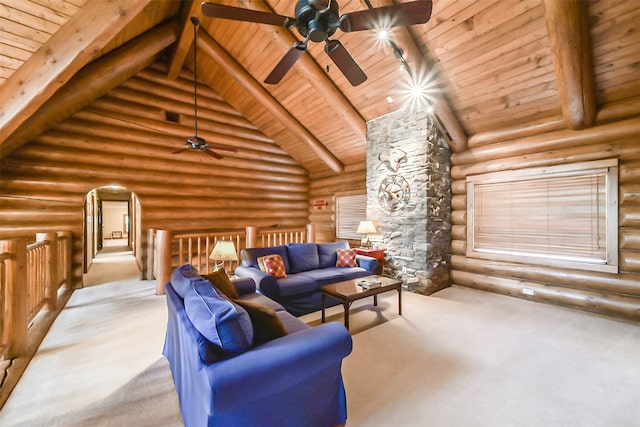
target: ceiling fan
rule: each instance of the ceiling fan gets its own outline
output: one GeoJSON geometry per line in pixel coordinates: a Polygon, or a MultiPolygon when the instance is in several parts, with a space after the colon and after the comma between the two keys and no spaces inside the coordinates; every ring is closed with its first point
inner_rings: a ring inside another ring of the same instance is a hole
{"type": "Polygon", "coordinates": [[[383,25],[390,27],[405,26],[425,23],[430,19],[432,8],[432,0],[420,0],[364,10],[340,15],[337,0],[297,0],[294,18],[276,14],[206,2],[201,3],[201,9],[204,15],[211,17],[281,26],[290,29],[295,27],[304,40],[296,42],[275,67],[265,80],[266,84],[278,84],[307,49],[308,42],[325,42],[325,51],[332,60],[353,86],[359,85],[368,79],[366,75],[340,41],[328,39],[340,28],[343,32],[350,32],[377,29],[383,25]]]}
{"type": "Polygon", "coordinates": [[[231,146],[219,144],[208,144],[204,138],[198,136],[197,97],[197,27],[200,23],[200,20],[196,17],[192,16],[190,19],[193,24],[194,30],[194,135],[186,137],[186,143],[187,147],[173,152],[172,154],[177,154],[189,150],[197,150],[205,153],[217,159],[222,159],[224,156],[212,150],[212,148],[233,152],[237,152],[236,148],[231,146]]]}

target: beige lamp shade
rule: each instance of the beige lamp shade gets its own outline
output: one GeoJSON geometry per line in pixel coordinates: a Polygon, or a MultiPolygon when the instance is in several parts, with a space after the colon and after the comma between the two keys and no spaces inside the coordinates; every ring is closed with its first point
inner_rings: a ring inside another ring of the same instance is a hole
{"type": "Polygon", "coordinates": [[[225,241],[219,240],[215,245],[209,256],[210,259],[224,261],[237,261],[238,259],[236,249],[234,243],[231,241],[225,241]]]}
{"type": "Polygon", "coordinates": [[[376,234],[377,232],[376,228],[373,222],[371,221],[361,221],[357,229],[356,233],[361,234],[376,234]]]}

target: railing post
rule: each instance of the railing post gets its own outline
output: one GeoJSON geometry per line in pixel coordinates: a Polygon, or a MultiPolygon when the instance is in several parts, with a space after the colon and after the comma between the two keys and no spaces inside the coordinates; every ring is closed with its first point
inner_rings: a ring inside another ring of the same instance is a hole
{"type": "Polygon", "coordinates": [[[150,227],[148,230],[146,242],[146,259],[146,268],[145,279],[152,279],[155,273],[154,268],[155,263],[154,259],[155,249],[155,234],[156,230],[150,227]]]}
{"type": "Polygon", "coordinates": [[[171,261],[172,257],[171,252],[172,232],[169,230],[157,230],[156,235],[156,251],[155,258],[157,262],[156,266],[158,271],[156,275],[156,295],[165,295],[165,283],[169,282],[171,278],[171,261]]]}
{"type": "Polygon", "coordinates": [[[257,246],[257,229],[256,227],[252,227],[248,226],[250,227],[246,227],[246,234],[245,238],[246,242],[246,248],[252,248],[257,246]]]}
{"type": "Polygon", "coordinates": [[[36,242],[45,242],[45,261],[46,265],[44,289],[46,302],[44,308],[47,310],[55,310],[57,305],[58,275],[58,247],[57,234],[54,232],[36,233],[36,242]]]}
{"type": "Polygon", "coordinates": [[[5,296],[5,306],[4,308],[6,316],[3,331],[7,336],[3,337],[3,342],[7,342],[9,346],[6,358],[7,359],[25,355],[27,350],[28,303],[27,282],[27,242],[23,239],[10,240],[0,241],[0,252],[7,252],[14,255],[5,261],[5,279],[6,283],[5,296]]]}
{"type": "Polygon", "coordinates": [[[315,225],[311,223],[307,225],[307,241],[308,243],[312,243],[315,242],[315,236],[316,232],[315,225]]]}
{"type": "Polygon", "coordinates": [[[63,251],[58,252],[58,275],[56,287],[60,285],[61,281],[65,283],[65,287],[67,291],[71,291],[75,285],[72,282],[72,232],[68,231],[59,231],[57,234],[57,240],[63,242],[63,251]]]}

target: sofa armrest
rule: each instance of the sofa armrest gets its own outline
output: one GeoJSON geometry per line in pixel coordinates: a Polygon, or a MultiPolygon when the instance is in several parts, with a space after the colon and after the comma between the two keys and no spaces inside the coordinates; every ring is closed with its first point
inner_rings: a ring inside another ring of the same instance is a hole
{"type": "Polygon", "coordinates": [[[253,279],[258,289],[262,291],[265,295],[272,297],[279,297],[279,289],[277,280],[274,276],[253,267],[238,266],[235,271],[235,274],[240,277],[247,277],[253,279]]]}
{"type": "Polygon", "coordinates": [[[276,339],[234,357],[206,367],[207,373],[215,398],[213,411],[226,411],[253,401],[258,401],[266,397],[283,391],[303,382],[313,381],[323,372],[329,370],[339,377],[342,359],[352,352],[352,338],[344,326],[336,322],[330,322],[276,339]]]}
{"type": "Polygon", "coordinates": [[[375,274],[377,268],[378,262],[376,258],[371,257],[364,255],[356,255],[356,260],[359,266],[366,269],[372,273],[373,274],[375,274]]]}
{"type": "Polygon", "coordinates": [[[254,280],[250,277],[237,277],[235,278],[229,279],[236,289],[239,295],[243,295],[255,292],[256,290],[256,284],[254,280]]]}

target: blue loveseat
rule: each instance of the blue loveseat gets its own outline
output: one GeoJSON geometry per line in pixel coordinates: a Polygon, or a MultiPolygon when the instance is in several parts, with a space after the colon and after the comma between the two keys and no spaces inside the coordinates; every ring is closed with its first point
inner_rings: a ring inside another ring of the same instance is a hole
{"type": "Polygon", "coordinates": [[[168,360],[179,399],[185,427],[220,426],[309,426],[326,427],[346,423],[346,399],[341,373],[341,361],[352,351],[352,340],[347,330],[337,322],[310,327],[286,311],[277,303],[258,293],[252,279],[240,279],[231,282],[238,295],[234,300],[225,297],[189,264],[174,269],[170,283],[165,285],[168,310],[168,325],[163,353],[168,360]],[[287,334],[256,345],[251,328],[253,320],[239,304],[248,302],[270,307],[271,314],[278,316],[287,334]]]}
{"type": "MultiPolygon", "coordinates": [[[[356,255],[357,267],[337,267],[337,249],[350,249],[347,241],[340,241],[328,243],[291,243],[287,245],[255,248],[249,248],[241,250],[241,265],[236,268],[235,275],[242,277],[251,277],[257,285],[259,292],[280,303],[292,314],[299,316],[321,309],[321,293],[318,286],[363,277],[375,274],[377,263],[375,258],[362,255],[356,255]],[[286,277],[277,279],[272,275],[260,270],[258,258],[273,254],[281,255],[286,271],[286,277]]],[[[338,301],[327,297],[327,306],[338,304],[338,301]]]]}

